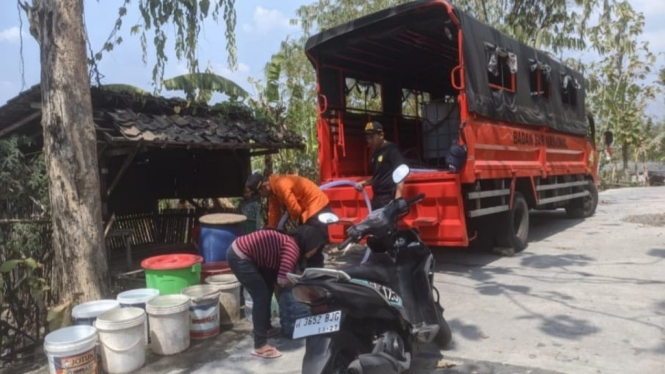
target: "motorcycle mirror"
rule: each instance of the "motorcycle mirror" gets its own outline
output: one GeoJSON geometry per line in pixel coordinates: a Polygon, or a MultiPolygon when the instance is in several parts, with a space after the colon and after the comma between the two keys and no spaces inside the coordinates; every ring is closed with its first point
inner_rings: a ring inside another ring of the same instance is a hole
{"type": "Polygon", "coordinates": [[[325,212],[318,215],[318,219],[321,223],[326,224],[331,224],[339,222],[339,217],[333,213],[327,212],[325,212]]]}
{"type": "Polygon", "coordinates": [[[400,183],[406,179],[410,172],[410,168],[405,164],[402,164],[397,167],[393,172],[392,177],[393,180],[396,184],[400,183]]]}
{"type": "Polygon", "coordinates": [[[607,130],[604,134],[604,141],[605,145],[610,146],[613,144],[614,136],[612,132],[612,131],[607,130]]]}

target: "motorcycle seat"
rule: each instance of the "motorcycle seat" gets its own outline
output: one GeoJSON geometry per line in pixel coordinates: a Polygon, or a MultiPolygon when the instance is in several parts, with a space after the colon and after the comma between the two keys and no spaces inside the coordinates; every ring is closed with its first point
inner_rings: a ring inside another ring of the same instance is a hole
{"type": "Polygon", "coordinates": [[[390,261],[382,261],[375,259],[373,259],[363,264],[353,266],[343,269],[339,269],[347,273],[350,277],[360,279],[371,281],[387,285],[392,283],[392,280],[396,279],[397,275],[397,269],[394,263],[390,261]]]}

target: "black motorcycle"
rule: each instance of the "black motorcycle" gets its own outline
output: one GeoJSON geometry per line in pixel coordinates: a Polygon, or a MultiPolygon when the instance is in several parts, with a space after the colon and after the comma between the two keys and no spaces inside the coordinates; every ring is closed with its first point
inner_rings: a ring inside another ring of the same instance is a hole
{"type": "MultiPolygon", "coordinates": [[[[416,229],[397,229],[397,223],[400,217],[408,214],[411,205],[425,198],[422,194],[410,199],[396,199],[383,208],[371,212],[367,218],[347,230],[348,238],[339,248],[357,242],[366,237],[371,253],[366,263],[340,270],[330,269],[306,269],[302,275],[289,274],[290,280],[294,283],[293,296],[299,302],[308,306],[313,315],[296,321],[293,338],[306,337],[306,351],[301,372],[307,374],[363,374],[374,373],[378,374],[401,373],[409,369],[416,345],[434,342],[441,348],[447,346],[451,339],[451,332],[443,316],[443,309],[439,303],[439,293],[433,284],[434,259],[430,250],[421,240],[416,229]]],[[[320,217],[328,223],[340,221],[334,214],[327,214],[320,217]]],[[[403,166],[401,180],[397,174],[392,177],[397,181],[404,180],[409,169],[403,166]]]]}

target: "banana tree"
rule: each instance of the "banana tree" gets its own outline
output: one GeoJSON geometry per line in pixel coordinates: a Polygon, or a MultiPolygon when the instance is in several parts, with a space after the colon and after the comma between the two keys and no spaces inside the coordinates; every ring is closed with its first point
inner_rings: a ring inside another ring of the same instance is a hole
{"type": "Polygon", "coordinates": [[[163,81],[164,88],[170,91],[184,91],[188,100],[200,103],[208,103],[211,99],[214,92],[222,93],[228,96],[233,102],[240,98],[247,98],[249,95],[243,88],[231,80],[219,75],[206,71],[207,72],[180,75],[163,81]]]}
{"type": "MultiPolygon", "coordinates": [[[[270,121],[290,130],[302,135],[306,146],[304,150],[282,150],[274,159],[274,168],[276,172],[298,174],[318,181],[316,118],[316,99],[314,91],[314,76],[308,69],[307,61],[299,43],[290,39],[282,43],[280,52],[272,56],[271,60],[266,64],[264,71],[264,80],[252,81],[256,91],[256,98],[249,99],[249,104],[259,114],[269,117],[270,121]],[[307,85],[312,85],[307,90],[303,87],[307,85]]],[[[255,166],[259,166],[260,161],[256,160],[255,166]]]]}

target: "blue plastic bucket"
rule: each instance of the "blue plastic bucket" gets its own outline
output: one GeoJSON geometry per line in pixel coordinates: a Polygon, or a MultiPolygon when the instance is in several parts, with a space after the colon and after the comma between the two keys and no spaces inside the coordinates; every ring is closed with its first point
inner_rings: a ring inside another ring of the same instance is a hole
{"type": "MultiPolygon", "coordinates": [[[[122,308],[131,307],[137,307],[146,310],[146,304],[160,294],[159,290],[155,289],[143,288],[141,289],[136,289],[123,292],[119,294],[116,299],[122,308]]],[[[146,344],[150,344],[149,325],[149,315],[146,319],[145,330],[146,344]]]]}
{"type": "Polygon", "coordinates": [[[100,314],[113,310],[120,309],[120,303],[116,300],[97,300],[83,303],[76,306],[72,309],[72,316],[74,325],[85,325],[94,326],[94,322],[100,314]]]}
{"type": "Polygon", "coordinates": [[[200,255],[204,258],[204,263],[226,261],[226,253],[231,243],[239,236],[243,234],[243,225],[246,220],[246,216],[234,214],[213,214],[200,217],[201,229],[199,240],[200,255]]]}

